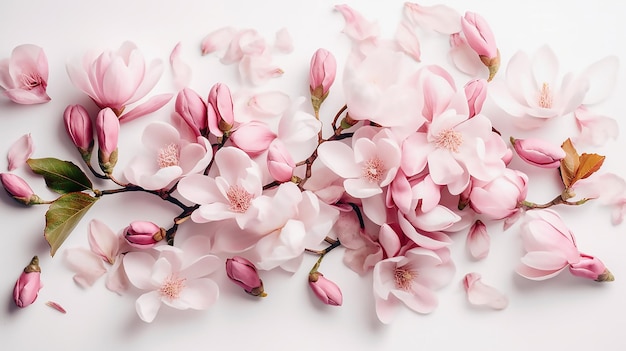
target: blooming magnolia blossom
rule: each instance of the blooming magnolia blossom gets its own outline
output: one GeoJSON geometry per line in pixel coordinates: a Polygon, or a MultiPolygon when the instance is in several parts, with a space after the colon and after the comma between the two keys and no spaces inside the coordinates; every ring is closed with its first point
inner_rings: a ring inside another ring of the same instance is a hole
{"type": "Polygon", "coordinates": [[[207,276],[222,267],[222,261],[214,255],[206,255],[190,260],[181,249],[166,245],[160,247],[153,255],[145,251],[127,253],[124,259],[124,268],[131,284],[142,290],[147,291],[136,300],[136,309],[139,316],[143,321],[149,323],[154,320],[162,304],[181,310],[191,309],[200,310],[207,309],[215,303],[219,294],[219,289],[216,283],[207,276]]]}
{"type": "Polygon", "coordinates": [[[136,156],[123,173],[129,182],[151,190],[158,190],[166,187],[175,180],[185,175],[199,173],[205,169],[212,159],[212,149],[208,140],[204,136],[197,137],[196,142],[190,142],[182,138],[176,128],[164,122],[153,122],[145,128],[142,138],[142,141],[146,148],[144,153],[136,156]]]}
{"type": "Polygon", "coordinates": [[[373,273],[374,280],[373,284],[377,315],[380,321],[386,324],[392,321],[396,309],[401,302],[412,310],[419,313],[430,313],[437,307],[438,301],[434,291],[448,284],[456,270],[449,256],[449,252],[445,249],[434,251],[418,247],[409,250],[401,256],[392,257],[381,261],[375,265],[373,273]]]}
{"type": "Polygon", "coordinates": [[[42,48],[31,44],[24,44],[14,48],[10,58],[0,60],[0,87],[4,89],[4,93],[11,101],[21,104],[36,104],[48,102],[52,99],[46,93],[48,79],[48,63],[47,58],[42,48]]]}
{"type": "Polygon", "coordinates": [[[470,197],[470,206],[478,213],[482,214],[491,219],[501,219],[509,217],[513,215],[519,211],[519,204],[526,199],[527,191],[528,176],[520,171],[505,168],[502,174],[491,181],[486,183],[482,182],[473,182],[470,197]]]}

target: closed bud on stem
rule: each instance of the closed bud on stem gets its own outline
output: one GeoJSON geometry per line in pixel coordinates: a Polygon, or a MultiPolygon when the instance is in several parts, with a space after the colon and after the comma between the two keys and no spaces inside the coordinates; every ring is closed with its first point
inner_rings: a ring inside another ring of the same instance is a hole
{"type": "Polygon", "coordinates": [[[38,257],[34,255],[29,265],[26,266],[18,279],[15,285],[13,293],[14,302],[18,307],[23,308],[33,303],[36,299],[41,288],[40,274],[41,272],[38,257]]]}
{"type": "Polygon", "coordinates": [[[511,136],[510,140],[517,154],[526,162],[532,165],[544,168],[557,168],[561,166],[561,161],[566,155],[565,151],[560,147],[540,139],[516,139],[511,136]]]}
{"type": "Polygon", "coordinates": [[[221,137],[225,133],[229,132],[234,127],[234,117],[232,96],[229,87],[221,83],[216,83],[210,90],[208,98],[208,124],[209,130],[214,136],[221,137]]]}
{"type": "Polygon", "coordinates": [[[267,157],[267,166],[270,174],[277,182],[286,182],[291,181],[294,168],[295,170],[296,165],[292,157],[284,144],[278,139],[274,139],[269,147],[267,157]]]}
{"type": "Polygon", "coordinates": [[[469,109],[469,118],[473,117],[481,112],[484,103],[486,99],[488,82],[484,79],[477,79],[469,82],[465,85],[464,89],[469,109]]]}
{"type": "Polygon", "coordinates": [[[196,136],[205,135],[208,131],[208,126],[207,105],[203,100],[198,93],[191,89],[186,87],[178,93],[175,104],[175,112],[179,114],[185,122],[196,134],[196,136]]]}
{"type": "Polygon", "coordinates": [[[63,113],[65,128],[72,141],[77,148],[85,162],[90,162],[92,152],[94,145],[93,128],[91,119],[86,109],[81,105],[78,104],[74,105],[68,105],[63,113]]]}
{"type": "Polygon", "coordinates": [[[99,112],[96,121],[96,131],[99,150],[98,155],[100,167],[105,174],[111,174],[117,162],[117,149],[120,126],[117,116],[111,108],[105,108],[99,112]]]}
{"type": "Polygon", "coordinates": [[[337,66],[335,57],[327,50],[321,48],[316,51],[312,57],[310,65],[310,89],[312,105],[317,112],[321,105],[328,95],[329,90],[335,79],[337,66]]]}
{"type": "Polygon", "coordinates": [[[324,303],[328,305],[337,306],[341,306],[343,301],[342,293],[339,287],[333,282],[324,277],[322,273],[315,271],[309,274],[309,285],[317,297],[324,303]]]}
{"type": "Polygon", "coordinates": [[[500,63],[500,55],[495,40],[495,36],[486,20],[481,16],[472,12],[466,12],[465,16],[461,19],[462,31],[468,44],[479,56],[484,65],[489,68],[489,76],[488,81],[491,81],[499,69],[500,63]]]}
{"type": "Polygon", "coordinates": [[[15,200],[25,205],[41,204],[43,202],[40,197],[36,195],[30,186],[20,177],[16,175],[8,173],[2,173],[0,176],[0,180],[4,188],[9,195],[15,200]]]}
{"type": "Polygon", "coordinates": [[[160,241],[164,239],[166,235],[166,230],[151,222],[145,221],[133,221],[129,226],[124,229],[124,236],[127,242],[132,246],[136,248],[142,248],[140,249],[150,248],[154,246],[160,241]]]}
{"type": "Polygon", "coordinates": [[[596,257],[581,253],[580,261],[574,264],[569,264],[569,269],[572,274],[576,276],[594,280],[598,282],[607,282],[614,281],[614,277],[612,273],[607,269],[603,262],[596,257]]]}
{"type": "Polygon", "coordinates": [[[226,272],[229,279],[242,288],[249,294],[254,296],[263,297],[268,296],[264,291],[262,280],[260,278],[256,268],[252,262],[240,256],[236,256],[226,260],[226,272]]]}

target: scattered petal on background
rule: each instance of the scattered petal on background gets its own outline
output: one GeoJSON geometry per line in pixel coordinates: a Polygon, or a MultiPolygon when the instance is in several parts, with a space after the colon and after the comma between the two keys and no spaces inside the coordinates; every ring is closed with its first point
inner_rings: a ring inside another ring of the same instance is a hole
{"type": "Polygon", "coordinates": [[[479,273],[469,273],[463,278],[463,283],[467,296],[469,302],[474,305],[483,306],[487,306],[494,309],[499,310],[506,308],[508,305],[508,298],[495,288],[485,284],[481,281],[482,277],[479,273]]]}
{"type": "Polygon", "coordinates": [[[484,223],[479,220],[477,220],[472,226],[469,231],[467,237],[466,244],[470,253],[473,258],[478,259],[482,259],[487,257],[489,252],[490,246],[490,238],[486,227],[484,223]]]}
{"type": "Polygon", "coordinates": [[[413,3],[406,2],[404,8],[404,14],[410,22],[423,28],[436,31],[445,34],[461,33],[461,15],[455,10],[445,5],[423,6],[413,3]]]}
{"type": "Polygon", "coordinates": [[[170,62],[174,78],[174,82],[178,91],[188,86],[191,80],[192,75],[192,71],[190,66],[181,59],[180,55],[181,47],[180,41],[174,48],[171,53],[170,58],[170,62]]]}
{"type": "Polygon", "coordinates": [[[221,50],[227,48],[237,31],[231,27],[224,27],[214,31],[210,33],[202,40],[201,47],[202,55],[206,55],[211,53],[215,51],[221,50]]]}
{"type": "Polygon", "coordinates": [[[419,62],[420,60],[421,53],[419,40],[414,30],[406,20],[403,20],[399,25],[395,34],[395,38],[397,43],[404,52],[416,61],[419,62]]]}
{"type": "Polygon", "coordinates": [[[605,116],[599,115],[590,111],[583,105],[582,105],[574,111],[577,126],[580,133],[574,142],[589,144],[595,146],[603,146],[609,139],[617,139],[619,132],[619,125],[615,119],[605,116]]]}
{"type": "Polygon", "coordinates": [[[79,285],[84,288],[91,286],[103,275],[107,272],[103,261],[100,256],[85,248],[73,248],[65,250],[65,261],[69,268],[76,273],[74,276],[74,281],[79,285]]]}
{"type": "Polygon", "coordinates": [[[12,171],[24,165],[31,156],[34,150],[34,147],[31,135],[30,133],[24,135],[14,142],[9,149],[8,154],[8,170],[12,171]]]}
{"type": "Polygon", "coordinates": [[[458,70],[473,77],[477,76],[482,70],[486,70],[484,64],[481,62],[479,57],[461,36],[459,33],[453,33],[450,38],[450,42],[451,48],[449,53],[452,61],[458,70]]]}
{"type": "Polygon", "coordinates": [[[585,71],[584,74],[589,81],[589,88],[582,103],[588,105],[598,103],[606,99],[614,89],[618,77],[619,59],[615,56],[608,56],[590,65],[585,71]]]}
{"type": "Polygon", "coordinates": [[[293,45],[293,40],[290,34],[286,28],[281,28],[276,34],[275,40],[274,47],[279,52],[287,54],[292,52],[294,48],[293,45]]]}
{"type": "Polygon", "coordinates": [[[379,27],[376,22],[367,20],[358,12],[346,5],[338,5],[334,7],[344,16],[345,24],[343,31],[347,36],[356,41],[361,41],[372,38],[376,38],[379,33],[379,27]]]}
{"type": "Polygon", "coordinates": [[[290,107],[291,101],[290,97],[285,93],[277,91],[273,91],[271,92],[265,92],[257,94],[249,98],[247,105],[249,109],[255,116],[262,117],[280,116],[290,107]]]}

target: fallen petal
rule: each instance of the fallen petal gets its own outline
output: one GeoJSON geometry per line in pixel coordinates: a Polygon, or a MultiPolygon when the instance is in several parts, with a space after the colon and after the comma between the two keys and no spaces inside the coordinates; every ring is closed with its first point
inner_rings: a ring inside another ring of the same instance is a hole
{"type": "Polygon", "coordinates": [[[12,171],[24,165],[30,157],[34,151],[34,147],[31,135],[30,133],[24,135],[14,142],[9,149],[8,154],[8,170],[12,171]]]}
{"type": "Polygon", "coordinates": [[[499,310],[506,308],[508,304],[508,298],[498,290],[490,286],[485,284],[481,281],[482,277],[479,273],[469,273],[463,278],[463,283],[467,296],[469,302],[474,305],[481,306],[487,306],[494,309],[499,310]]]}
{"type": "Polygon", "coordinates": [[[172,70],[174,78],[174,82],[178,91],[188,86],[191,80],[192,72],[191,67],[181,59],[180,55],[181,45],[180,41],[174,48],[170,56],[170,63],[172,70]]]}
{"type": "Polygon", "coordinates": [[[67,313],[65,309],[60,305],[57,303],[52,301],[48,301],[47,303],[46,301],[46,305],[57,310],[58,311],[64,314],[66,314],[67,313]]]}

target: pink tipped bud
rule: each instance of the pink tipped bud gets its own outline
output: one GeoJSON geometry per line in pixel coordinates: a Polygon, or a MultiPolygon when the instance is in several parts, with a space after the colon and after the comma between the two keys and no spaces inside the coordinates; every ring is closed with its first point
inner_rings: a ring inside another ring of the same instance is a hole
{"type": "Polygon", "coordinates": [[[328,94],[329,90],[335,79],[337,66],[335,57],[327,50],[320,48],[314,54],[311,60],[310,67],[310,90],[312,99],[314,106],[318,109],[321,104],[328,94]]]}
{"type": "Polygon", "coordinates": [[[497,56],[497,47],[494,34],[486,20],[478,14],[471,12],[466,12],[465,16],[461,20],[462,30],[468,44],[479,56],[484,56],[488,58],[493,58],[497,56]]]}
{"type": "Polygon", "coordinates": [[[610,271],[606,267],[603,262],[596,257],[581,253],[580,261],[574,264],[570,264],[569,269],[572,274],[576,276],[591,279],[600,282],[605,282],[614,281],[614,277],[610,271]]]}
{"type": "Polygon", "coordinates": [[[277,182],[287,182],[291,180],[293,173],[293,171],[296,165],[286,147],[279,139],[276,139],[270,144],[267,157],[267,166],[270,174],[277,182]]]}
{"type": "Polygon", "coordinates": [[[484,103],[487,95],[487,90],[488,82],[484,79],[478,79],[470,81],[466,84],[464,88],[466,97],[468,103],[469,111],[469,118],[473,117],[481,112],[484,103]]]}
{"type": "Polygon", "coordinates": [[[234,125],[234,117],[232,96],[230,89],[225,84],[217,83],[210,90],[208,98],[208,124],[209,130],[214,136],[221,137],[226,132],[230,131],[234,125]]]}
{"type": "Polygon", "coordinates": [[[86,109],[81,105],[77,104],[75,105],[68,105],[64,112],[64,122],[66,130],[72,141],[86,161],[90,161],[85,156],[90,156],[94,145],[93,128],[91,119],[86,109]]]}
{"type": "Polygon", "coordinates": [[[132,246],[136,248],[150,248],[156,245],[160,241],[164,239],[166,234],[166,230],[151,222],[145,221],[133,221],[124,231],[124,236],[127,242],[132,246]]]}
{"type": "Polygon", "coordinates": [[[228,277],[236,284],[245,290],[249,294],[255,296],[264,297],[268,295],[264,291],[262,280],[260,278],[256,268],[252,262],[240,256],[236,256],[226,260],[226,272],[228,277]]]}
{"type": "Polygon", "coordinates": [[[325,278],[322,273],[316,272],[309,274],[309,284],[311,288],[315,294],[320,300],[326,304],[336,306],[341,306],[343,299],[341,291],[337,285],[333,282],[325,278]]]}
{"type": "Polygon", "coordinates": [[[21,203],[26,205],[30,205],[34,204],[41,203],[41,199],[37,196],[29,185],[20,177],[16,175],[8,173],[2,173],[0,176],[0,180],[3,186],[7,193],[17,201],[21,203]]]}
{"type": "Polygon", "coordinates": [[[268,149],[273,140],[278,136],[264,123],[256,121],[252,121],[240,125],[231,135],[230,139],[234,145],[253,157],[257,156],[268,149]]]}
{"type": "Polygon", "coordinates": [[[539,139],[515,139],[511,137],[511,142],[517,154],[526,162],[532,165],[544,168],[557,168],[560,166],[560,162],[566,155],[565,151],[560,147],[539,139]]]}
{"type": "Polygon", "coordinates": [[[96,132],[98,140],[99,152],[99,163],[102,170],[107,174],[111,174],[117,161],[117,148],[120,126],[118,118],[112,109],[106,108],[99,112],[96,121],[96,132]]]}
{"type": "Polygon", "coordinates": [[[28,266],[26,266],[18,279],[15,285],[13,293],[14,302],[18,307],[23,308],[33,303],[36,299],[41,288],[40,274],[41,272],[38,257],[34,256],[28,266]]]}
{"type": "Polygon", "coordinates": [[[185,88],[178,93],[175,104],[175,112],[179,114],[185,122],[194,132],[198,136],[205,134],[207,131],[208,126],[207,105],[197,92],[189,88],[185,88]]]}

